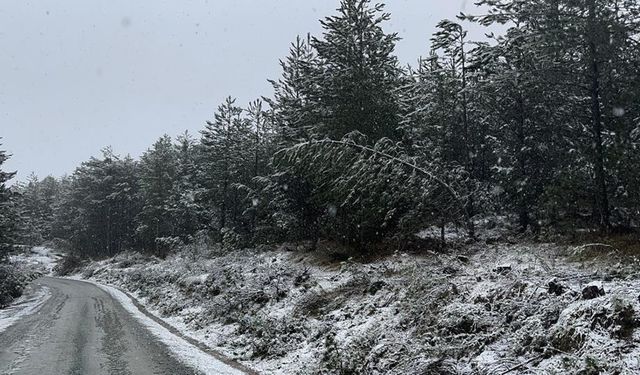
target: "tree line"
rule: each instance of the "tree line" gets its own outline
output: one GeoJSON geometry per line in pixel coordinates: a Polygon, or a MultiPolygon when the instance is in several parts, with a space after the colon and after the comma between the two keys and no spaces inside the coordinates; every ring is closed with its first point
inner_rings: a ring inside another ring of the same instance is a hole
{"type": "Polygon", "coordinates": [[[160,255],[201,235],[234,246],[330,238],[362,250],[386,240],[408,238],[422,228],[453,226],[466,229],[471,237],[475,236],[474,219],[496,214],[513,216],[521,231],[596,229],[603,231],[636,230],[640,214],[640,108],[636,103],[640,93],[640,6],[636,0],[479,0],[487,14],[475,15],[460,14],[455,20],[442,20],[417,65],[403,67],[393,52],[399,35],[383,31],[391,16],[371,0],[342,0],[336,14],[322,19],[323,35],[299,37],[291,44],[289,55],[281,60],[282,76],[270,81],[274,93],[241,107],[231,96],[223,101],[197,137],[186,133],[174,139],[166,135],[158,139],[139,159],[116,155],[109,149],[81,164],[69,177],[30,179],[14,187],[13,217],[22,223],[15,238],[33,242],[56,238],[67,240],[73,249],[87,255],[112,255],[126,249],[141,249],[160,255]],[[505,32],[482,41],[469,40],[464,22],[504,26],[505,32]]]}

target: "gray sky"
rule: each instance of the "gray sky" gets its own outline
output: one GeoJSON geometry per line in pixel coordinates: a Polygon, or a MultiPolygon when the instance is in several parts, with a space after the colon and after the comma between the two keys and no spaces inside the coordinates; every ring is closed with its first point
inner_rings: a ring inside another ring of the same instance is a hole
{"type": "MultiPolygon", "coordinates": [[[[110,144],[116,153],[138,156],[157,138],[165,133],[174,136],[186,130],[197,136],[207,119],[212,118],[218,104],[228,95],[236,96],[240,105],[272,92],[266,78],[278,78],[280,71],[278,60],[287,55],[290,42],[299,34],[319,35],[321,30],[318,19],[334,13],[338,0],[62,0],[2,0],[0,8],[0,125],[1,147],[13,155],[6,166],[6,170],[19,170],[18,179],[25,179],[32,171],[41,177],[71,173],[75,167],[110,144]]],[[[460,11],[473,12],[472,0],[389,0],[386,8],[393,16],[386,30],[398,32],[403,39],[397,46],[397,54],[403,63],[412,63],[428,50],[428,40],[437,22],[444,18],[454,18],[460,11]]],[[[471,37],[481,38],[484,30],[476,26],[471,29],[471,37]]]]}

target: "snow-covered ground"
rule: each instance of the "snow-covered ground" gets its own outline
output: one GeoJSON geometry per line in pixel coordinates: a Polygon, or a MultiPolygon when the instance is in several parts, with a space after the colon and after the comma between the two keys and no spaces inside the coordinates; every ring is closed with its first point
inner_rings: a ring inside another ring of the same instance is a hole
{"type": "Polygon", "coordinates": [[[47,247],[41,246],[34,246],[36,247],[28,248],[24,252],[15,253],[9,257],[10,262],[19,266],[30,270],[33,272],[39,272],[45,274],[51,274],[57,262],[61,259],[61,255],[55,251],[47,247]]]}
{"type": "Polygon", "coordinates": [[[85,277],[122,288],[131,293],[153,312],[191,337],[266,374],[362,373],[371,374],[494,374],[508,371],[512,374],[576,374],[590,373],[640,374],[640,336],[636,328],[640,319],[638,261],[635,257],[599,250],[585,257],[572,246],[539,243],[511,244],[474,244],[457,253],[420,255],[397,254],[366,262],[337,262],[326,254],[277,251],[242,250],[222,255],[184,252],[163,260],[135,254],[123,254],[115,258],[88,265],[82,273],[85,277]],[[595,281],[606,294],[583,300],[582,290],[595,281]]]}
{"type": "Polygon", "coordinates": [[[17,321],[23,317],[37,312],[50,296],[49,290],[45,287],[40,287],[32,293],[29,291],[15,301],[9,306],[3,309],[0,309],[0,332],[2,332],[12,325],[17,321]]]}
{"type": "MultiPolygon", "coordinates": [[[[23,278],[25,284],[30,280],[45,274],[51,274],[56,264],[61,256],[54,251],[45,247],[34,247],[32,248],[26,248],[24,252],[15,253],[9,256],[9,262],[23,278]]],[[[14,301],[8,306],[0,310],[0,332],[4,331],[10,326],[23,317],[37,312],[38,310],[51,295],[46,287],[36,287],[32,285],[26,288],[23,295],[14,301]]]]}

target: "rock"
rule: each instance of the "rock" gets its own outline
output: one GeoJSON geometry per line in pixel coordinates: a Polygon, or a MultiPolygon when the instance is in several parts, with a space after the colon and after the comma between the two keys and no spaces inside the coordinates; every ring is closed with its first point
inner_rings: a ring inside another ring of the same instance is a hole
{"type": "Polygon", "coordinates": [[[624,338],[629,338],[633,336],[634,329],[637,327],[637,322],[635,318],[635,310],[631,304],[618,300],[613,306],[614,311],[612,315],[613,325],[612,335],[615,337],[624,338]]]}
{"type": "Polygon", "coordinates": [[[498,265],[493,271],[501,275],[504,275],[510,273],[512,270],[512,266],[509,264],[505,264],[503,265],[498,265]]]}
{"type": "Polygon", "coordinates": [[[594,284],[590,284],[585,287],[582,291],[582,298],[586,300],[593,299],[605,295],[605,293],[604,289],[600,286],[594,284]]]}
{"type": "Polygon", "coordinates": [[[378,281],[371,283],[371,284],[368,289],[369,294],[374,295],[386,285],[387,284],[383,281],[378,281]]]}
{"type": "Polygon", "coordinates": [[[458,269],[454,268],[456,267],[449,266],[445,266],[442,270],[443,273],[446,274],[450,275],[454,275],[458,273],[458,269]]]}
{"type": "Polygon", "coordinates": [[[554,280],[553,280],[548,283],[548,293],[550,294],[554,294],[558,296],[562,295],[565,291],[565,289],[563,285],[554,280]]]}
{"type": "Polygon", "coordinates": [[[457,258],[460,262],[464,263],[468,263],[469,261],[469,257],[462,255],[458,255],[457,258]]]}

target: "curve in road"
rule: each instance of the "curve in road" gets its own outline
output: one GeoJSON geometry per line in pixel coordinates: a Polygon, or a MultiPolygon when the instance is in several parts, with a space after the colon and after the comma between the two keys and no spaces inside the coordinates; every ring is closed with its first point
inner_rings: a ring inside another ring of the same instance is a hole
{"type": "MultiPolygon", "coordinates": [[[[239,369],[222,362],[211,356],[205,370],[182,363],[174,353],[155,335],[106,291],[93,284],[73,280],[45,277],[35,281],[33,285],[36,292],[42,288],[47,288],[51,296],[37,311],[20,319],[0,333],[0,374],[22,374],[26,375],[67,374],[73,375],[100,374],[120,375],[157,374],[185,375],[192,374],[244,374],[239,369]]],[[[207,355],[199,352],[200,358],[207,355]]]]}

